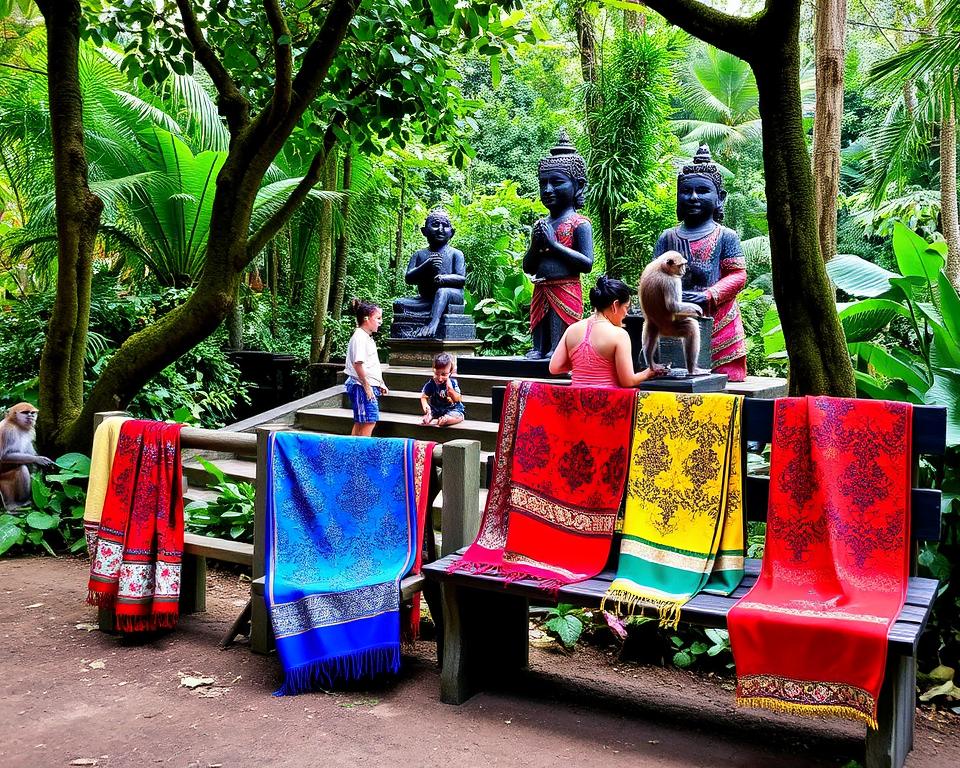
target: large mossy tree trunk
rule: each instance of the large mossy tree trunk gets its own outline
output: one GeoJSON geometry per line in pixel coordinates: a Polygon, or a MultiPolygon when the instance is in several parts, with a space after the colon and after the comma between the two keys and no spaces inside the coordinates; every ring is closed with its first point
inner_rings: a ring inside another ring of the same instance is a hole
{"type": "Polygon", "coordinates": [[[79,416],[83,406],[83,379],[88,329],[93,256],[103,203],[89,190],[88,167],[85,152],[79,66],[80,27],[82,12],[78,1],[39,0],[37,4],[45,20],[47,39],[48,88],[55,183],[58,248],[56,296],[41,357],[40,424],[41,446],[45,452],[61,447],[64,427],[79,416]]]}
{"type": "Polygon", "coordinates": [[[265,108],[253,116],[250,103],[207,40],[191,0],[177,0],[185,35],[197,62],[205,69],[218,93],[217,103],[231,136],[229,153],[220,171],[212,209],[205,263],[196,287],[187,301],[125,341],[103,370],[85,403],[82,398],[91,280],[91,260],[102,203],[88,189],[82,130],[82,103],[78,71],[81,8],[77,1],[39,0],[38,5],[46,21],[52,136],[55,160],[58,231],[58,289],[41,364],[41,443],[48,451],[89,450],[94,412],[124,408],[150,379],[216,330],[233,308],[242,272],[288,221],[320,179],[336,135],[331,125],[306,174],[275,213],[252,234],[250,224],[255,199],[267,170],[319,92],[361,0],[332,0],[322,25],[301,56],[302,66],[294,72],[290,31],[276,2],[266,5],[274,44],[275,76],[272,96],[265,108]]]}
{"type": "MultiPolygon", "coordinates": [[[[325,199],[322,203],[319,228],[320,229],[314,302],[310,362],[317,363],[321,361],[327,333],[326,323],[331,283],[334,243],[333,220],[333,206],[331,201],[325,199]]],[[[324,170],[323,188],[329,191],[335,191],[337,186],[337,152],[330,152],[324,170]]]]}
{"type": "MultiPolygon", "coordinates": [[[[344,196],[341,205],[342,230],[337,242],[333,270],[332,286],[328,308],[333,324],[336,325],[340,323],[345,295],[345,286],[349,249],[350,191],[352,184],[352,152],[348,146],[344,152],[342,168],[342,181],[341,190],[344,196]]],[[[320,362],[329,362],[332,352],[334,338],[332,333],[328,332],[325,336],[325,340],[320,362]]]]}
{"type": "Polygon", "coordinates": [[[940,130],[940,181],[941,203],[941,227],[948,249],[946,264],[946,271],[949,281],[960,290],[960,217],[958,213],[957,170],[957,134],[955,110],[952,101],[943,107],[940,130]]]}
{"type": "Polygon", "coordinates": [[[856,392],[853,370],[820,252],[813,179],[803,126],[799,81],[800,61],[799,36],[800,0],[768,0],[763,10],[752,17],[738,17],[718,11],[694,0],[646,0],[646,4],[689,33],[749,62],[757,82],[763,134],[763,154],[774,295],[783,328],[790,365],[789,390],[791,395],[821,394],[853,397],[856,392]]]}

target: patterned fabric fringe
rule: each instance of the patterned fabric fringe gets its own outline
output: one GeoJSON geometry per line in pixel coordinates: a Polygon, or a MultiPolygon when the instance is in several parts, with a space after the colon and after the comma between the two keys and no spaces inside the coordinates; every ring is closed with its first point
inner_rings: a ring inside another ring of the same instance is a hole
{"type": "Polygon", "coordinates": [[[179,613],[180,574],[184,535],[184,529],[179,434],[182,425],[129,419],[122,424],[101,519],[88,587],[88,603],[114,609],[117,629],[126,632],[141,632],[175,627],[179,613]]]}
{"type": "Polygon", "coordinates": [[[700,591],[729,595],[742,580],[744,555],[740,435],[741,397],[725,395],[694,395],[653,392],[639,394],[620,555],[616,578],[601,602],[631,615],[642,605],[655,608],[661,626],[677,628],[683,605],[700,591]]]}
{"type": "Polygon", "coordinates": [[[451,570],[498,573],[508,580],[533,579],[540,588],[551,591],[598,574],[607,560],[626,474],[634,390],[566,387],[529,382],[511,382],[505,396],[493,476],[478,537],[461,559],[451,564],[451,570]]]}
{"type": "Polygon", "coordinates": [[[885,672],[889,629],[903,607],[908,579],[912,406],[904,403],[813,397],[777,400],[775,409],[765,550],[758,582],[728,613],[728,628],[737,671],[737,703],[800,714],[829,715],[864,722],[876,729],[877,703],[885,672]]]}
{"type": "MultiPolygon", "coordinates": [[[[344,437],[302,433],[277,433],[269,440],[266,542],[266,601],[285,678],[276,695],[298,694],[319,686],[328,688],[337,683],[398,671],[400,660],[400,580],[418,564],[425,520],[433,443],[394,439],[344,437]]],[[[417,623],[420,612],[415,608],[410,620],[417,623]]]]}

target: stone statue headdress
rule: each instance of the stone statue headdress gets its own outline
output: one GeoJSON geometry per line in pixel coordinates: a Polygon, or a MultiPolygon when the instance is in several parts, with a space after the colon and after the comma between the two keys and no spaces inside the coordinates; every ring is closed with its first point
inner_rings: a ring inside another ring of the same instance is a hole
{"type": "MultiPolygon", "coordinates": [[[[718,166],[713,162],[708,144],[702,143],[698,148],[692,159],[692,163],[683,165],[677,178],[678,186],[681,181],[690,176],[702,176],[711,180],[717,189],[718,199],[718,204],[713,213],[713,219],[719,223],[723,221],[723,208],[726,197],[726,191],[723,186],[722,176],[719,171],[718,166]]],[[[678,220],[681,218],[678,210],[677,216],[678,220]]]]}
{"type": "Polygon", "coordinates": [[[437,206],[430,210],[426,217],[426,222],[434,218],[439,218],[447,222],[452,224],[451,218],[449,213],[443,206],[437,206]]]}
{"type": "Polygon", "coordinates": [[[542,158],[539,162],[538,173],[542,174],[549,171],[558,170],[571,177],[578,185],[578,192],[573,206],[579,209],[584,205],[584,195],[587,181],[586,174],[586,164],[583,157],[579,154],[570,139],[565,129],[561,129],[558,135],[557,144],[551,148],[549,156],[542,158]]]}

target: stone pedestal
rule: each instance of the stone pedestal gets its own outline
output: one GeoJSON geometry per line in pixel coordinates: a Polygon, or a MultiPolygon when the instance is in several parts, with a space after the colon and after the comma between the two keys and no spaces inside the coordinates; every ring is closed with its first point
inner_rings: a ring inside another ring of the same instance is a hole
{"type": "Polygon", "coordinates": [[[436,355],[442,352],[449,353],[456,361],[462,356],[474,355],[481,342],[477,338],[462,339],[407,338],[390,338],[385,342],[389,352],[388,361],[391,366],[412,366],[424,368],[432,368],[433,360],[436,355]]]}
{"type": "Polygon", "coordinates": [[[728,377],[724,374],[717,374],[712,373],[700,375],[678,377],[664,376],[646,381],[637,388],[643,391],[664,391],[678,393],[688,393],[699,394],[725,391],[728,377]]]}
{"type": "MultiPolygon", "coordinates": [[[[643,358],[642,339],[642,333],[644,318],[640,313],[627,315],[624,320],[624,326],[631,340],[632,355],[635,371],[639,372],[648,366],[643,358]]],[[[660,337],[658,359],[661,364],[668,364],[675,369],[686,369],[682,338],[660,337]]],[[[711,341],[713,325],[713,319],[709,317],[697,318],[700,328],[700,336],[701,342],[697,365],[701,369],[711,370],[711,341]]]]}
{"type": "MultiPolygon", "coordinates": [[[[476,338],[476,329],[472,317],[463,313],[464,304],[450,304],[448,310],[441,317],[436,334],[433,338],[440,340],[450,340],[455,341],[472,340],[476,338]]],[[[431,316],[429,312],[411,312],[396,311],[403,308],[395,305],[393,319],[390,330],[390,339],[406,339],[417,338],[416,333],[430,322],[431,316]]]]}
{"type": "MultiPolygon", "coordinates": [[[[555,378],[549,371],[549,359],[528,359],[522,356],[485,356],[481,357],[461,357],[458,361],[458,373],[465,375],[476,375],[506,377],[522,379],[536,379],[555,378]]],[[[560,378],[568,378],[568,374],[561,374],[560,378]]]]}

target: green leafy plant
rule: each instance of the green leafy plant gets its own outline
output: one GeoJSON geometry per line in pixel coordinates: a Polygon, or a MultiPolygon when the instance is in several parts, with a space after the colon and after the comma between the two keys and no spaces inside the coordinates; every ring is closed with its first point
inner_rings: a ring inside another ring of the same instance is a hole
{"type": "MultiPolygon", "coordinates": [[[[690,635],[673,634],[670,639],[671,643],[676,650],[673,656],[674,665],[683,669],[689,668],[695,664],[699,658],[705,655],[712,658],[724,654],[731,654],[729,635],[726,630],[714,628],[707,628],[703,630],[696,628],[690,628],[690,635]],[[696,639],[690,640],[691,635],[696,639]]],[[[731,669],[733,665],[732,659],[726,666],[731,669]]]]}
{"type": "Polygon", "coordinates": [[[75,552],[83,548],[85,541],[82,521],[84,510],[86,480],[89,476],[90,459],[82,454],[70,453],[55,459],[59,472],[44,475],[39,474],[33,475],[31,506],[11,512],[0,514],[0,556],[15,548],[26,550],[42,549],[53,555],[64,550],[75,552]]]}
{"type": "Polygon", "coordinates": [[[221,469],[205,459],[198,457],[199,462],[216,480],[207,487],[217,492],[216,500],[210,502],[201,500],[191,502],[184,507],[185,525],[187,530],[210,537],[227,538],[250,543],[253,539],[255,492],[255,485],[243,481],[237,482],[230,481],[221,469]]]}
{"type": "Polygon", "coordinates": [[[549,610],[542,626],[549,636],[556,638],[567,650],[574,648],[588,623],[584,609],[575,607],[569,604],[562,603],[549,610]]]}
{"type": "Polygon", "coordinates": [[[482,350],[490,354],[518,354],[530,346],[528,311],[533,289],[532,282],[520,271],[506,277],[502,284],[495,288],[493,297],[476,301],[472,294],[466,293],[467,311],[473,314],[476,324],[478,335],[482,342],[482,350]]]}

